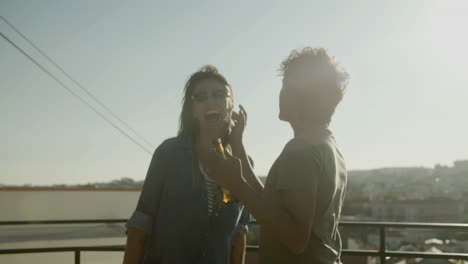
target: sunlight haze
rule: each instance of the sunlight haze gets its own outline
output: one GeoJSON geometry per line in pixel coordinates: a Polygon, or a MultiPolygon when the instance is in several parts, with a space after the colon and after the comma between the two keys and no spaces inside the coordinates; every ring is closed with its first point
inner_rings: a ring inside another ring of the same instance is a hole
{"type": "MultiPolygon", "coordinates": [[[[5,0],[0,2],[0,14],[11,23],[154,146],[177,133],[184,84],[190,74],[207,64],[214,64],[233,85],[235,105],[242,104],[250,115],[244,137],[247,150],[255,162],[255,173],[264,176],[284,145],[292,136],[292,129],[278,118],[278,96],[282,81],[278,71],[280,62],[294,49],[307,46],[327,48],[350,73],[351,80],[344,98],[333,118],[331,128],[344,155],[349,169],[365,169],[385,167],[420,166],[432,167],[438,163],[451,165],[454,160],[468,159],[468,102],[468,37],[466,33],[468,1],[196,1],[21,1],[5,0]]],[[[151,156],[105,121],[32,63],[4,39],[0,38],[0,160],[0,184],[37,185],[100,182],[127,177],[137,180],[144,179],[151,156]]],[[[4,22],[0,19],[0,31],[77,93],[84,97],[85,93],[69,80],[4,22]]],[[[125,131],[141,142],[133,133],[122,127],[125,131]]],[[[155,149],[142,142],[148,149],[155,149]]]]}

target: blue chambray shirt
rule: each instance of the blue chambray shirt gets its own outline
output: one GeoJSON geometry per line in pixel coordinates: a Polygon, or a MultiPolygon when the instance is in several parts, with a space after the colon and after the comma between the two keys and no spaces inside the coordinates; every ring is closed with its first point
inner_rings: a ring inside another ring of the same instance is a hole
{"type": "Polygon", "coordinates": [[[153,156],[136,209],[128,221],[127,226],[139,229],[149,234],[142,263],[174,264],[183,263],[198,264],[224,264],[229,263],[233,237],[235,232],[246,231],[246,226],[250,220],[250,214],[243,210],[243,205],[237,202],[228,203],[219,210],[217,214],[208,215],[208,205],[206,187],[203,177],[199,175],[192,176],[192,171],[199,174],[199,168],[193,169],[191,145],[188,140],[178,137],[174,137],[166,140],[158,147],[153,156]]]}

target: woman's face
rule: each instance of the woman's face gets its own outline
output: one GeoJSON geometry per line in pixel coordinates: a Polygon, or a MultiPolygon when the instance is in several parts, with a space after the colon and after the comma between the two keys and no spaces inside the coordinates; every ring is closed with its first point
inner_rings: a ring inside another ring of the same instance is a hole
{"type": "Polygon", "coordinates": [[[192,101],[192,110],[194,118],[198,120],[201,129],[213,129],[217,130],[229,127],[233,105],[232,95],[229,87],[214,79],[205,79],[196,85],[193,91],[191,99],[192,101]]]}

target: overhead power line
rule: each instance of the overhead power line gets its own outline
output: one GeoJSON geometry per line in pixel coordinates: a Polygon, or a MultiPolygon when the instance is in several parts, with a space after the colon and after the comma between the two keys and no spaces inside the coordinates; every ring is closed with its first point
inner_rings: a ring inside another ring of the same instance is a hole
{"type": "Polygon", "coordinates": [[[0,31],[0,36],[4,38],[8,42],[20,52],[32,62],[44,72],[57,82],[61,87],[65,89],[87,106],[107,122],[130,140],[137,145],[146,152],[151,155],[152,151],[149,150],[144,146],[119,127],[119,126],[115,124],[103,114],[100,112],[92,105],[66,85],[55,76],[43,66],[33,58],[6,36],[0,31]]]}
{"type": "Polygon", "coordinates": [[[109,114],[120,122],[126,128],[134,133],[139,139],[143,141],[147,144],[154,149],[154,145],[147,140],[142,136],[126,122],[123,120],[108,107],[91,92],[64,70],[64,68],[62,67],[35,44],[26,36],[11,23],[7,19],[2,16],[0,16],[1,19],[11,28],[26,41],[43,56],[51,63],[70,80],[74,83],[81,89],[99,105],[106,110],[109,114]]]}

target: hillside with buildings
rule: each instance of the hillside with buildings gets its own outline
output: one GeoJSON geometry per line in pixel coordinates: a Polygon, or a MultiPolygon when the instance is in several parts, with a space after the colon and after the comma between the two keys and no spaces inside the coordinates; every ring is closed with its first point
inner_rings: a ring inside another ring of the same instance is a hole
{"type": "Polygon", "coordinates": [[[379,221],[411,221],[434,222],[468,222],[468,160],[463,161],[455,161],[453,166],[443,166],[437,165],[433,168],[389,168],[361,171],[350,171],[349,174],[347,195],[342,215],[347,219],[353,219],[379,221]]]}

